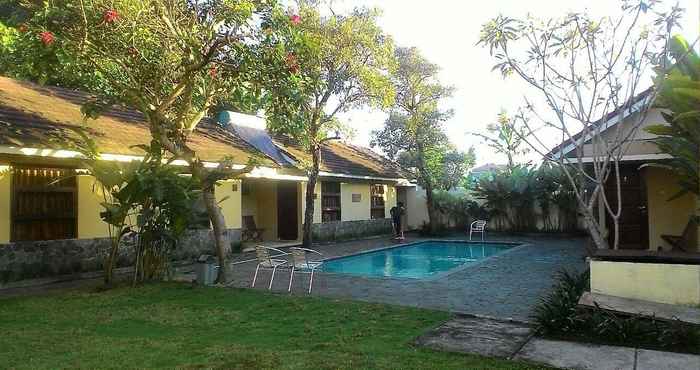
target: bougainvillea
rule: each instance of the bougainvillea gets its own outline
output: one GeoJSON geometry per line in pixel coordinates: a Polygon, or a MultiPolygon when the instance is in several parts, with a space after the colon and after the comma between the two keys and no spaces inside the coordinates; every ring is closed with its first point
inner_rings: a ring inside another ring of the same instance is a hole
{"type": "Polygon", "coordinates": [[[119,16],[118,12],[114,9],[110,9],[106,11],[105,12],[103,16],[103,21],[106,23],[112,23],[118,20],[119,16]]]}
{"type": "Polygon", "coordinates": [[[55,40],[55,37],[53,33],[49,31],[44,31],[40,33],[39,34],[39,38],[42,43],[46,46],[49,46],[53,44],[55,40]]]}

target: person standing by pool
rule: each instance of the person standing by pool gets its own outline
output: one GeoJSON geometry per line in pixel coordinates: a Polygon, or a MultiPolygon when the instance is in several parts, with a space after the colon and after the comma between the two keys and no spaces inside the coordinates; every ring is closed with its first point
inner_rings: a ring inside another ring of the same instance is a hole
{"type": "Polygon", "coordinates": [[[390,210],[390,214],[392,219],[392,223],[394,230],[394,234],[396,239],[403,240],[404,236],[402,226],[402,215],[406,212],[402,202],[398,202],[396,206],[392,207],[390,210]]]}

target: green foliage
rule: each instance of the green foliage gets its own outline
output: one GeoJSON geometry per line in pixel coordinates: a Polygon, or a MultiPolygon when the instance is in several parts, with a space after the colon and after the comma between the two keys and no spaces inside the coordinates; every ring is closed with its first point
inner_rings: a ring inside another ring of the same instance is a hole
{"type": "Polygon", "coordinates": [[[516,159],[530,152],[524,140],[529,134],[524,126],[516,124],[516,119],[509,117],[505,111],[499,113],[495,123],[491,123],[487,127],[488,134],[482,134],[474,133],[472,134],[483,139],[488,146],[494,149],[496,153],[506,155],[508,163],[508,169],[510,170],[516,167],[516,159]]]}
{"type": "Polygon", "coordinates": [[[456,227],[463,231],[472,221],[479,219],[488,219],[488,211],[477,202],[470,197],[467,193],[455,194],[445,191],[435,191],[433,200],[436,208],[441,214],[448,216],[450,220],[454,222],[456,227]]]}
{"type": "Polygon", "coordinates": [[[662,114],[667,123],[646,127],[647,131],[658,136],[653,140],[662,152],[669,154],[674,158],[664,163],[679,176],[680,192],[673,195],[672,199],[687,193],[700,195],[700,112],[698,108],[700,104],[700,58],[682,37],[676,36],[672,39],[671,50],[675,63],[673,69],[668,73],[659,74],[657,83],[658,95],[656,105],[665,110],[662,114]]]}
{"type": "Polygon", "coordinates": [[[169,263],[169,253],[175,248],[180,237],[192,222],[195,215],[194,205],[200,194],[195,181],[190,176],[183,176],[180,169],[163,162],[164,150],[154,141],[150,147],[143,147],[145,155],[143,160],[124,163],[100,160],[99,155],[89,138],[85,137],[86,146],[80,148],[87,158],[82,162],[97,182],[94,192],[105,196],[102,204],[104,211],[99,216],[109,225],[112,242],[112,250],[105,263],[107,282],[110,284],[114,259],[120,244],[129,234],[136,235],[135,242],[136,267],[135,282],[163,278],[168,271],[169,263]]]}
{"type": "Polygon", "coordinates": [[[579,323],[576,319],[578,301],[582,294],[589,289],[589,284],[590,276],[588,270],[582,273],[570,272],[565,270],[557,273],[556,278],[556,284],[550,293],[541,300],[534,310],[533,319],[538,326],[539,333],[543,335],[563,335],[572,334],[580,329],[579,323]]]}
{"type": "Polygon", "coordinates": [[[291,52],[287,54],[285,62],[291,73],[287,80],[267,91],[266,108],[269,129],[277,133],[291,137],[309,151],[314,151],[322,141],[335,136],[336,131],[341,130],[343,125],[337,118],[337,114],[362,106],[386,107],[393,101],[393,90],[386,73],[393,68],[393,42],[378,25],[379,10],[358,7],[348,14],[334,14],[322,17],[318,8],[301,1],[298,24],[292,27],[298,30],[290,45],[291,52]]]}
{"type": "Polygon", "coordinates": [[[694,353],[700,353],[700,329],[676,321],[670,322],[649,318],[618,314],[596,307],[582,310],[577,307],[579,298],[589,287],[589,271],[578,274],[564,271],[557,275],[557,282],[551,293],[541,300],[534,310],[533,319],[538,326],[538,333],[546,337],[606,344],[619,345],[694,353]]]}
{"type": "Polygon", "coordinates": [[[433,191],[441,189],[448,190],[463,182],[467,171],[474,164],[474,155],[472,150],[466,153],[460,152],[450,143],[442,124],[454,115],[451,110],[442,110],[439,103],[452,95],[453,87],[442,85],[438,79],[439,67],[422,56],[416,48],[397,48],[395,54],[399,66],[390,77],[397,95],[383,128],[372,132],[371,147],[379,146],[389,158],[396,160],[407,170],[412,172],[415,179],[426,190],[430,232],[435,233],[438,221],[434,210],[433,191]]]}
{"type": "Polygon", "coordinates": [[[571,232],[577,230],[577,202],[569,181],[563,172],[558,168],[543,164],[538,170],[530,166],[518,165],[509,170],[497,171],[490,175],[478,179],[473,191],[475,196],[484,200],[484,206],[488,211],[490,220],[495,223],[498,229],[516,231],[538,231],[537,220],[543,220],[544,231],[556,231],[571,232]],[[552,220],[556,216],[556,226],[552,220]]]}

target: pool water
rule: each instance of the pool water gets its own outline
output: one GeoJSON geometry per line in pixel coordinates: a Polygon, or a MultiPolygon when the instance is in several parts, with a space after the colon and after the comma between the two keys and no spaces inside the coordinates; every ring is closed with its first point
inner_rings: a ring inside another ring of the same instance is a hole
{"type": "Polygon", "coordinates": [[[389,277],[423,279],[431,277],[458,267],[468,265],[503,252],[516,245],[509,243],[481,243],[442,241],[427,241],[373,251],[329,260],[322,265],[322,271],[327,272],[376,277],[389,277]]]}

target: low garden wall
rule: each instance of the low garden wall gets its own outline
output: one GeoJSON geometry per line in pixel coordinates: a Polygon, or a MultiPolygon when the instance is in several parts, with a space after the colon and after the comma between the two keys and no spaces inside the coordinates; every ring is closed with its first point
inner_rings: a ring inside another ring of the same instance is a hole
{"type": "Polygon", "coordinates": [[[591,292],[626,298],[636,299],[669,304],[679,304],[700,305],[700,265],[665,263],[647,263],[591,260],[590,265],[591,292]]]}
{"type": "MultiPolygon", "coordinates": [[[[110,240],[105,237],[95,239],[74,239],[26,242],[17,242],[5,244],[0,244],[0,284],[19,280],[96,271],[102,270],[104,261],[110,249],[110,240]]],[[[174,260],[184,260],[197,257],[201,254],[215,254],[212,230],[202,229],[188,231],[183,237],[173,254],[174,260]]],[[[116,267],[126,267],[134,265],[133,247],[126,244],[121,247],[118,255],[116,267]]],[[[229,229],[229,235],[231,242],[240,241],[240,229],[229,229]]]]}
{"type": "Polygon", "coordinates": [[[384,235],[392,233],[393,228],[390,219],[384,219],[365,220],[351,221],[344,221],[328,222],[313,224],[312,229],[313,240],[318,241],[331,241],[360,238],[365,236],[384,235]]]}

